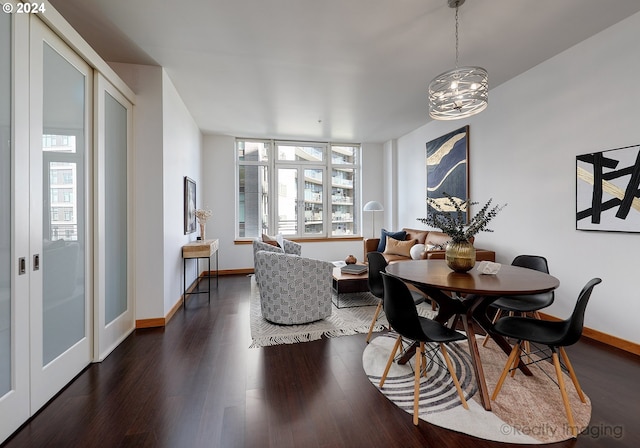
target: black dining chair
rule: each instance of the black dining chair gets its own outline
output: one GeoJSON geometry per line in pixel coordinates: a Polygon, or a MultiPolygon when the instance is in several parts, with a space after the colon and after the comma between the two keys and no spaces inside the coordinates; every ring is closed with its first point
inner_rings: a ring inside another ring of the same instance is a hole
{"type": "Polygon", "coordinates": [[[515,374],[517,367],[523,360],[524,355],[528,358],[527,365],[547,360],[551,358],[554,366],[568,421],[573,435],[577,436],[577,432],[563,379],[563,367],[569,374],[580,400],[584,403],[585,399],[576,375],[564,348],[575,343],[580,339],[583,328],[585,310],[594,287],[603,281],[599,278],[594,278],[587,283],[580,293],[577,302],[571,315],[567,320],[559,321],[548,321],[527,317],[505,316],[498,320],[494,326],[494,330],[503,336],[516,339],[517,341],[510,354],[492,395],[492,400],[496,399],[507,375],[511,371],[515,374]],[[523,348],[523,341],[546,346],[546,349],[537,349],[536,353],[524,353],[523,348]],[[559,362],[558,351],[563,359],[564,366],[559,362]]]}
{"type": "MultiPolygon", "coordinates": [[[[507,312],[511,315],[516,315],[525,316],[530,314],[539,319],[540,316],[538,311],[551,305],[554,300],[554,291],[549,292],[529,295],[521,295],[500,297],[490,304],[493,307],[498,309],[493,319],[493,324],[502,316],[503,312],[507,312]]],[[[514,266],[537,270],[548,274],[549,272],[547,261],[545,257],[534,255],[520,255],[515,257],[511,264],[514,266]]],[[[485,347],[490,339],[488,334],[481,346],[485,347]]]]}
{"type": "MultiPolygon", "coordinates": [[[[381,272],[385,271],[388,264],[381,252],[370,252],[367,254],[368,270],[368,285],[371,293],[380,300],[376,309],[367,335],[366,342],[369,343],[376,323],[383,308],[384,287],[381,272]]],[[[414,303],[415,306],[425,301],[425,296],[416,291],[411,291],[414,303]]]]}
{"type": "Polygon", "coordinates": [[[458,394],[463,406],[468,410],[468,406],[452,364],[444,344],[467,339],[466,336],[435,321],[418,315],[410,290],[402,280],[383,273],[384,293],[384,309],[391,328],[397,332],[398,336],[379,383],[380,388],[382,388],[396,354],[402,344],[403,337],[420,343],[416,350],[415,356],[416,360],[414,375],[414,397],[413,420],[414,425],[418,425],[419,417],[419,402],[420,380],[421,376],[426,376],[427,367],[433,362],[441,363],[437,356],[439,347],[458,394]],[[427,347],[425,343],[435,343],[427,347]],[[425,362],[428,354],[429,362],[425,362]]]}

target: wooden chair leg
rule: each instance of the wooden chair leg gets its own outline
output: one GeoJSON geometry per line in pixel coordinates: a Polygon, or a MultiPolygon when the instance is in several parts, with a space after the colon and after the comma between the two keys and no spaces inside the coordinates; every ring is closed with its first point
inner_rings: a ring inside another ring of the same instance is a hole
{"type": "Polygon", "coordinates": [[[558,381],[558,385],[560,389],[563,401],[572,435],[575,437],[577,436],[577,429],[573,417],[564,382],[562,370],[560,366],[558,355],[555,349],[552,354],[553,363],[555,368],[556,374],[558,381]]]}
{"type": "Polygon", "coordinates": [[[421,342],[419,347],[416,348],[416,353],[415,358],[416,358],[414,386],[414,393],[413,424],[417,426],[419,422],[419,399],[420,385],[422,357],[422,353],[424,349],[424,342],[421,342]]]}
{"type": "Polygon", "coordinates": [[[366,340],[366,343],[369,343],[370,339],[372,335],[373,329],[378,318],[379,314],[382,309],[383,305],[381,301],[378,305],[375,311],[369,330],[366,340]]]}
{"type": "MultiPolygon", "coordinates": [[[[525,342],[521,342],[518,346],[518,351],[516,356],[514,359],[513,365],[511,368],[511,377],[514,377],[518,368],[519,364],[521,361],[520,357],[521,355],[522,349],[522,345],[524,344],[528,344],[528,341],[523,341],[525,342]]],[[[526,353],[526,348],[525,351],[526,353]]]]}
{"type": "Polygon", "coordinates": [[[520,348],[520,340],[513,348],[506,363],[504,368],[498,381],[491,397],[492,400],[495,400],[504,382],[509,371],[511,366],[513,365],[520,348]]]}
{"type": "MultiPolygon", "coordinates": [[[[502,311],[501,309],[498,309],[492,321],[492,324],[495,324],[497,320],[501,317],[502,311]]],[[[486,347],[486,346],[488,342],[491,338],[488,332],[482,344],[482,347],[486,347]]]]}
{"type": "Polygon", "coordinates": [[[383,374],[379,383],[379,387],[382,388],[394,359],[396,353],[401,345],[402,337],[399,335],[392,351],[389,358],[383,374]]]}
{"type": "Polygon", "coordinates": [[[427,360],[426,353],[423,349],[422,354],[422,376],[427,377],[427,360]]]}
{"type": "Polygon", "coordinates": [[[468,404],[465,398],[458,379],[444,344],[440,342],[440,347],[448,369],[457,391],[460,399],[465,409],[469,409],[468,404]]]}
{"type": "Polygon", "coordinates": [[[574,370],[566,352],[564,347],[559,347],[559,350],[573,383],[577,393],[582,403],[586,403],[586,399],[581,388],[574,370]]]}

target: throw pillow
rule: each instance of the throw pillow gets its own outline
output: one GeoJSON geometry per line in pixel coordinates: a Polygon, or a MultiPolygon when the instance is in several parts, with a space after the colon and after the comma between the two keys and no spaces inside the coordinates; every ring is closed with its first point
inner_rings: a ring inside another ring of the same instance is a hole
{"type": "Polygon", "coordinates": [[[272,237],[266,234],[262,234],[262,242],[278,247],[281,247],[276,238],[274,237],[272,237]]]}
{"type": "Polygon", "coordinates": [[[420,244],[418,243],[413,246],[410,250],[410,255],[412,259],[417,260],[421,259],[422,258],[422,254],[426,249],[425,245],[424,244],[420,244]]]}
{"type": "Polygon", "coordinates": [[[411,257],[411,248],[416,244],[417,240],[412,240],[400,241],[395,239],[388,236],[386,243],[386,248],[384,253],[390,255],[399,255],[407,257],[411,257]]]}
{"type": "Polygon", "coordinates": [[[406,240],[406,231],[390,232],[384,229],[381,230],[381,235],[378,248],[378,252],[384,253],[386,246],[387,236],[393,239],[402,241],[406,240]]]}

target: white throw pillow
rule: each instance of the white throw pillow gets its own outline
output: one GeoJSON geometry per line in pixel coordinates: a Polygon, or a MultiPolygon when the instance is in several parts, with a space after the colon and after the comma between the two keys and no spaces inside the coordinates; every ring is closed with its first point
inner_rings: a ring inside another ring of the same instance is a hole
{"type": "Polygon", "coordinates": [[[425,245],[423,244],[416,244],[411,248],[410,253],[411,258],[415,260],[421,259],[421,255],[425,250],[425,245]]]}

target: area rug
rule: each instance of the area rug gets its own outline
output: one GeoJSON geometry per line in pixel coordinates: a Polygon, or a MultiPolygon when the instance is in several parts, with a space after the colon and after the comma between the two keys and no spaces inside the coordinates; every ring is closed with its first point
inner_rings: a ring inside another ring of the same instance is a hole
{"type": "MultiPolygon", "coordinates": [[[[491,403],[493,411],[487,411],[481,406],[466,341],[447,346],[470,409],[463,409],[446,367],[433,364],[421,384],[420,391],[419,418],[432,424],[487,440],[526,444],[539,444],[556,442],[572,438],[560,392],[556,385],[542,370],[555,379],[555,372],[551,364],[543,362],[530,367],[534,376],[526,376],[518,371],[514,377],[508,375],[496,400],[491,403]]],[[[414,377],[412,366],[416,364],[414,359],[405,365],[393,364],[381,392],[396,405],[407,412],[413,415],[413,399],[414,377]]],[[[363,353],[363,368],[372,383],[377,388],[397,335],[393,332],[379,335],[368,344],[363,353]]],[[[491,340],[485,348],[481,346],[483,338],[479,337],[479,348],[489,393],[492,393],[508,356],[491,340]]],[[[565,374],[565,382],[578,432],[585,430],[591,417],[591,403],[587,396],[587,403],[581,402],[569,377],[565,374]]]]}
{"type": "MultiPolygon", "coordinates": [[[[333,297],[332,315],[326,318],[312,323],[300,325],[279,325],[271,323],[264,319],[261,313],[259,291],[254,277],[251,281],[250,326],[252,342],[249,348],[255,348],[283,344],[290,344],[317,340],[324,337],[328,338],[368,332],[379,300],[369,292],[341,294],[340,299],[340,308],[336,308],[337,298],[333,297]]],[[[378,332],[389,327],[385,315],[381,313],[373,331],[378,332]]],[[[426,317],[432,317],[433,313],[429,305],[419,305],[419,313],[426,317]]]]}

